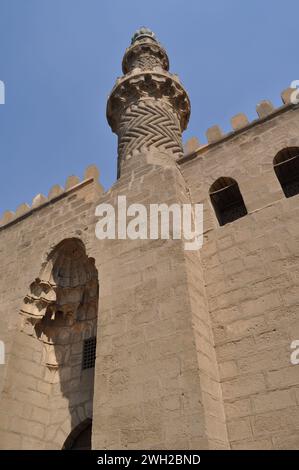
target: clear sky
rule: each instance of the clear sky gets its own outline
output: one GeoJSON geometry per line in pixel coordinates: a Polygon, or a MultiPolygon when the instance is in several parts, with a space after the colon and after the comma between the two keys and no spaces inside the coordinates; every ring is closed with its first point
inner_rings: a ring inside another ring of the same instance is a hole
{"type": "Polygon", "coordinates": [[[106,100],[116,78],[121,75],[121,59],[135,30],[144,25],[152,29],[169,54],[171,71],[179,75],[189,94],[192,106],[191,120],[183,141],[194,135],[205,143],[205,130],[212,125],[218,124],[227,132],[230,128],[230,118],[239,112],[245,112],[251,121],[256,117],[255,106],[261,99],[270,99],[276,107],[280,105],[280,92],[294,80],[299,79],[298,40],[299,0],[59,0],[0,0],[0,79],[6,84],[6,105],[0,105],[0,213],[7,209],[14,210],[22,202],[30,203],[37,192],[47,194],[53,184],[64,184],[68,175],[74,174],[82,177],[86,166],[95,162],[100,169],[102,182],[107,190],[115,180],[117,141],[107,123],[105,115],[106,100]]]}

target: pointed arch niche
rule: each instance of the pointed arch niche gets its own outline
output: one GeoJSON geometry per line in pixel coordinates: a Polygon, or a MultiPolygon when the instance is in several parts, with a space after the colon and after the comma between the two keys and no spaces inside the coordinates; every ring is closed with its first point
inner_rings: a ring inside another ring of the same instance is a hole
{"type": "MultiPolygon", "coordinates": [[[[96,336],[98,304],[98,275],[93,258],[87,256],[84,245],[80,240],[72,238],[60,242],[49,255],[38,276],[31,284],[20,311],[20,328],[17,334],[8,388],[13,386],[13,393],[17,401],[22,403],[22,413],[28,424],[20,429],[24,449],[29,447],[51,449],[61,449],[68,435],[82,423],[92,418],[92,412],[94,381],[94,361],[89,356],[88,367],[83,367],[85,350],[84,344],[96,336]]],[[[89,354],[95,355],[95,351],[89,351],[89,354]]],[[[19,412],[15,408],[14,415],[19,412]]]]}

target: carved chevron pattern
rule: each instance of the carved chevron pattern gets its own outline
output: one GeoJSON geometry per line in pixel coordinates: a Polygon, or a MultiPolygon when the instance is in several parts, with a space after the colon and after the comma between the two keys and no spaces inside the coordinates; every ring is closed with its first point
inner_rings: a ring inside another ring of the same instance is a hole
{"type": "Polygon", "coordinates": [[[158,101],[145,100],[140,102],[137,106],[132,106],[122,115],[119,130],[119,156],[126,156],[131,154],[134,150],[140,151],[142,147],[148,148],[153,147],[162,150],[170,151],[174,154],[182,154],[181,133],[176,115],[167,109],[165,105],[158,101]]]}

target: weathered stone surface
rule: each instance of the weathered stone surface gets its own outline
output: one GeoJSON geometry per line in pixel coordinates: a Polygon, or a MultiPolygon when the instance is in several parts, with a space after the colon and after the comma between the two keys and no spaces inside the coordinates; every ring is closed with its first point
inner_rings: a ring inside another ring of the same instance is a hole
{"type": "Polygon", "coordinates": [[[32,208],[35,208],[47,202],[47,198],[42,194],[39,194],[35,196],[32,202],[32,208]]]}
{"type": "Polygon", "coordinates": [[[263,118],[267,116],[273,112],[274,111],[274,107],[272,103],[270,101],[266,100],[263,101],[262,101],[256,106],[256,110],[259,117],[259,118],[263,118]]]}
{"type": "Polygon", "coordinates": [[[68,190],[80,183],[80,181],[79,177],[72,175],[67,178],[65,186],[65,190],[68,190]]]}
{"type": "Polygon", "coordinates": [[[196,137],[191,137],[184,145],[184,154],[189,154],[197,150],[201,145],[199,141],[196,137]]]}
{"type": "Polygon", "coordinates": [[[30,206],[26,203],[22,203],[24,204],[19,205],[16,210],[16,217],[19,217],[24,214],[30,210],[30,206]]]}
{"type": "Polygon", "coordinates": [[[240,113],[236,115],[231,119],[231,124],[233,129],[236,130],[238,130],[248,125],[249,123],[248,119],[246,115],[242,113],[240,113]]]}
{"type": "Polygon", "coordinates": [[[216,126],[213,126],[206,131],[206,135],[207,137],[208,143],[213,143],[219,140],[223,137],[223,134],[219,126],[218,125],[214,125],[216,126]]]}
{"type": "Polygon", "coordinates": [[[3,214],[2,218],[0,220],[0,226],[5,225],[10,222],[10,221],[14,219],[15,215],[15,213],[11,211],[5,211],[3,214]]]}
{"type": "MultiPolygon", "coordinates": [[[[193,200],[203,202],[205,209],[204,219],[206,238],[201,253],[217,360],[219,366],[221,389],[231,449],[292,448],[296,444],[299,415],[297,391],[299,382],[297,366],[290,364],[290,337],[297,339],[298,320],[295,310],[298,303],[297,278],[289,278],[290,265],[297,273],[298,265],[294,258],[295,249],[294,241],[299,235],[299,213],[296,207],[298,196],[285,198],[273,168],[273,160],[278,151],[286,146],[299,147],[298,110],[282,113],[263,123],[258,122],[245,132],[226,141],[225,145],[215,146],[201,150],[200,157],[182,164],[181,169],[192,194],[193,200]],[[230,176],[236,180],[242,193],[249,215],[219,228],[209,196],[209,188],[220,175],[230,176]],[[261,184],[264,189],[257,196],[261,184]],[[281,239],[281,232],[287,234],[281,239]],[[278,439],[271,439],[275,433],[278,439]]],[[[273,108],[266,105],[266,112],[272,113],[273,108]]]]}
{"type": "Polygon", "coordinates": [[[286,88],[281,94],[281,98],[283,103],[285,104],[289,104],[291,101],[291,96],[295,89],[291,88],[286,88]]]}
{"type": "Polygon", "coordinates": [[[85,170],[84,175],[84,179],[94,178],[92,179],[97,180],[98,180],[100,175],[100,173],[96,165],[89,165],[85,170]]]}
{"type": "Polygon", "coordinates": [[[54,198],[58,196],[64,192],[63,188],[59,185],[54,185],[50,190],[48,195],[48,199],[50,199],[54,198]]]}

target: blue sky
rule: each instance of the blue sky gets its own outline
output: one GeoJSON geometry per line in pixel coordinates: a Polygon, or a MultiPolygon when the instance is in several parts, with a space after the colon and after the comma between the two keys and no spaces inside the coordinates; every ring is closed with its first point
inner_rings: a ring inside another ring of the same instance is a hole
{"type": "Polygon", "coordinates": [[[57,183],[63,185],[68,175],[74,174],[82,177],[85,167],[95,162],[100,169],[102,182],[107,190],[116,179],[116,163],[117,141],[107,123],[105,115],[106,100],[116,78],[121,75],[121,59],[135,30],[144,25],[152,29],[169,54],[171,71],[179,75],[189,94],[192,106],[191,118],[188,130],[184,134],[184,141],[194,135],[205,143],[205,130],[212,125],[218,124],[227,132],[230,128],[230,118],[239,112],[245,112],[251,120],[256,117],[255,106],[261,99],[270,99],[276,107],[280,105],[280,92],[289,86],[291,81],[299,78],[298,55],[298,33],[299,1],[293,0],[128,0],[0,0],[0,79],[6,84],[6,104],[0,106],[0,213],[7,209],[14,210],[22,202],[30,202],[38,192],[47,195],[51,186],[57,183]]]}

